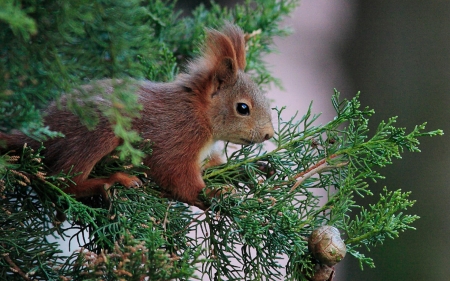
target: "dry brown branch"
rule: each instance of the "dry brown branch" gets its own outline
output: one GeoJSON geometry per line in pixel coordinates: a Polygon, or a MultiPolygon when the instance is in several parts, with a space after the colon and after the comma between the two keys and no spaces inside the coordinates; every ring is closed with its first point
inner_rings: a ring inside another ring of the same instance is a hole
{"type": "Polygon", "coordinates": [[[27,274],[22,271],[12,260],[9,256],[9,254],[4,254],[3,257],[6,262],[11,266],[11,270],[16,273],[20,275],[24,280],[31,280],[27,275],[27,274]]]}

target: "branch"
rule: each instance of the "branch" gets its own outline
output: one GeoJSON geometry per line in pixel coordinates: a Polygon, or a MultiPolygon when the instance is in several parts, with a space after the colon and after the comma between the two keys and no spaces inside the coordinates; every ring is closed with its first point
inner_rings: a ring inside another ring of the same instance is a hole
{"type": "Polygon", "coordinates": [[[16,273],[20,275],[24,280],[32,280],[14,263],[10,258],[8,253],[4,253],[6,254],[3,254],[3,257],[7,263],[11,266],[11,270],[16,273]]]}
{"type": "Polygon", "coordinates": [[[316,174],[320,173],[337,168],[343,167],[349,163],[348,161],[343,162],[333,165],[329,165],[326,160],[332,159],[338,156],[337,154],[333,154],[327,159],[323,159],[321,160],[317,163],[306,170],[294,176],[293,179],[297,179],[296,183],[291,188],[290,192],[292,192],[299,186],[307,179],[316,174]]]}

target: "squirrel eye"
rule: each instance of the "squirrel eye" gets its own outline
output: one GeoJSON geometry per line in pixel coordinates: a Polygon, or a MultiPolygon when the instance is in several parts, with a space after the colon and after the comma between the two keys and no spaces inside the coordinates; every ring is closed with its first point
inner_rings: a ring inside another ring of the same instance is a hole
{"type": "Polygon", "coordinates": [[[248,115],[250,114],[250,110],[248,105],[244,103],[238,103],[236,109],[239,114],[244,115],[248,115]]]}

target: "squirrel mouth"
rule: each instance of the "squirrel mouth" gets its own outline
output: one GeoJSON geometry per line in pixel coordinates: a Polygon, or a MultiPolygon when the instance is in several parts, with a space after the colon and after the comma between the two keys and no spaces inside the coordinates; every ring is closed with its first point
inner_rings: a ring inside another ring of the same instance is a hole
{"type": "Polygon", "coordinates": [[[244,138],[240,138],[240,139],[242,142],[242,144],[249,145],[256,143],[254,141],[250,141],[250,140],[244,138]]]}

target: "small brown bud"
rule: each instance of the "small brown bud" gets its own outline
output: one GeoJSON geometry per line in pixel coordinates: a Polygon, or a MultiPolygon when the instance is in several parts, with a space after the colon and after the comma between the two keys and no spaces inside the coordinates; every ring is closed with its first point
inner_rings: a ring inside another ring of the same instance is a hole
{"type": "Polygon", "coordinates": [[[17,183],[22,186],[27,186],[27,184],[25,182],[18,180],[17,183]]]}
{"type": "Polygon", "coordinates": [[[276,204],[277,200],[276,198],[272,197],[269,198],[269,199],[271,202],[271,206],[274,206],[276,204]]]}
{"type": "Polygon", "coordinates": [[[317,148],[320,144],[316,139],[312,139],[311,141],[311,145],[313,148],[317,148]]]}

